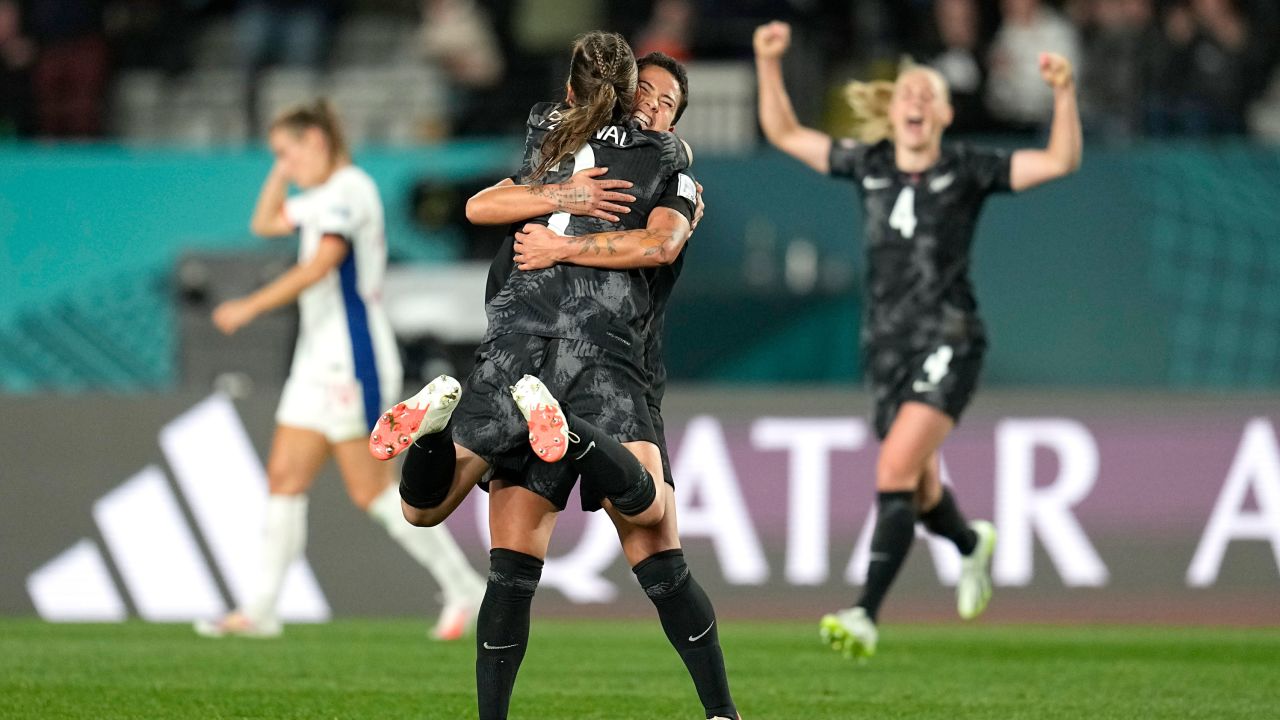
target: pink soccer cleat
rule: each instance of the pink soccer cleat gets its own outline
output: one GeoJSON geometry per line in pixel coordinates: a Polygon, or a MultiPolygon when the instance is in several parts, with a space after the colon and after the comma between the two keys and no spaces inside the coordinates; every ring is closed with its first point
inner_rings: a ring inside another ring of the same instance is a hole
{"type": "Polygon", "coordinates": [[[578,440],[568,429],[565,416],[557,401],[538,378],[526,374],[511,390],[514,399],[521,412],[528,422],[529,430],[529,442],[536,455],[546,462],[559,462],[567,452],[570,439],[578,440]]]}
{"type": "Polygon", "coordinates": [[[444,429],[461,395],[461,387],[457,380],[447,375],[441,375],[426,385],[420,392],[383,413],[372,431],[369,441],[369,451],[376,460],[388,460],[397,456],[423,435],[438,432],[444,429]]]}

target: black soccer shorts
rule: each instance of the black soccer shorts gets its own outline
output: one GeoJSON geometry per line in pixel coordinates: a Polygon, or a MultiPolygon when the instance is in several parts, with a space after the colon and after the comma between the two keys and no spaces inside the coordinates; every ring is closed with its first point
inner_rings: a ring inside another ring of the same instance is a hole
{"type": "Polygon", "coordinates": [[[923,349],[907,349],[884,346],[869,348],[865,355],[867,377],[874,403],[873,422],[877,437],[882,440],[886,437],[902,404],[909,401],[920,402],[940,410],[958,423],[977,387],[986,347],[984,340],[946,343],[923,349]]]}
{"type": "Polygon", "coordinates": [[[506,334],[480,347],[476,367],[464,382],[462,396],[451,418],[454,441],[485,459],[493,467],[495,476],[533,491],[563,511],[577,476],[568,462],[546,463],[534,455],[528,443],[528,426],[509,391],[526,373],[538,377],[567,413],[574,414],[621,442],[641,441],[658,442],[646,397],[646,383],[637,363],[585,341],[514,334],[506,334]]]}

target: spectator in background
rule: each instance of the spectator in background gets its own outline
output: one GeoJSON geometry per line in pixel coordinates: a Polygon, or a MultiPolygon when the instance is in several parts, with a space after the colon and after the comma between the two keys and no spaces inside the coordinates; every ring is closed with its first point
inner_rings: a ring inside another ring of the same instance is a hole
{"type": "Polygon", "coordinates": [[[101,0],[40,0],[29,7],[29,26],[39,49],[33,75],[33,87],[37,132],[43,136],[59,138],[84,138],[101,136],[103,128],[105,91],[109,77],[108,51],[103,32],[103,9],[101,0]]]}
{"type": "Polygon", "coordinates": [[[446,74],[453,92],[450,99],[453,130],[456,134],[490,134],[502,132],[499,118],[504,118],[504,100],[509,93],[501,87],[506,65],[502,47],[490,17],[476,0],[423,0],[422,5],[421,48],[425,58],[439,65],[446,74]]]}
{"type": "Polygon", "coordinates": [[[318,69],[324,61],[335,10],[335,0],[240,0],[235,15],[237,42],[248,73],[254,73],[261,68],[274,63],[318,69]]]}
{"type": "Polygon", "coordinates": [[[1087,0],[1080,5],[1084,34],[1084,57],[1081,90],[1082,114],[1086,131],[1113,140],[1128,139],[1141,133],[1147,85],[1146,74],[1151,62],[1151,49],[1158,39],[1153,23],[1153,0],[1087,0]]]}
{"type": "Polygon", "coordinates": [[[257,74],[264,68],[276,64],[319,71],[325,60],[338,0],[239,0],[233,18],[245,89],[245,120],[248,127],[255,127],[258,115],[258,91],[257,74]]]}
{"type": "Polygon", "coordinates": [[[106,32],[115,68],[158,68],[173,75],[188,69],[189,63],[187,52],[190,43],[191,15],[195,8],[190,0],[108,0],[105,16],[106,32]]]}
{"type": "Polygon", "coordinates": [[[464,88],[479,89],[492,88],[502,79],[504,68],[503,54],[489,19],[484,11],[475,0],[426,0],[423,4],[423,24],[421,29],[422,49],[426,57],[439,63],[454,84],[464,88]]]}
{"type": "Polygon", "coordinates": [[[690,0],[658,0],[654,5],[652,14],[646,26],[639,32],[637,40],[634,44],[636,57],[641,57],[653,52],[663,53],[684,64],[692,60],[692,22],[694,9],[690,0]]]}
{"type": "Polygon", "coordinates": [[[22,35],[21,9],[15,0],[0,0],[0,137],[19,135],[25,135],[30,129],[31,91],[31,70],[35,57],[35,46],[30,40],[22,35]]]}
{"type": "Polygon", "coordinates": [[[956,133],[976,132],[986,129],[989,123],[983,98],[986,81],[986,72],[982,64],[980,16],[976,0],[938,0],[934,5],[934,19],[940,45],[928,63],[942,74],[950,88],[951,100],[955,115],[950,130],[956,133]]]}
{"type": "Polygon", "coordinates": [[[1243,133],[1245,129],[1245,110],[1252,94],[1261,86],[1252,84],[1265,75],[1265,49],[1251,36],[1247,22],[1233,0],[1193,0],[1170,7],[1163,18],[1163,34],[1150,70],[1155,83],[1147,117],[1147,129],[1154,134],[1200,134],[1243,133]]]}
{"type": "Polygon", "coordinates": [[[1011,131],[1036,131],[1049,120],[1052,108],[1052,92],[1040,77],[1038,58],[1043,51],[1064,56],[1071,65],[1080,65],[1079,40],[1075,28],[1060,15],[1037,0],[1001,0],[1002,23],[994,38],[989,53],[986,104],[992,116],[1011,131]]]}

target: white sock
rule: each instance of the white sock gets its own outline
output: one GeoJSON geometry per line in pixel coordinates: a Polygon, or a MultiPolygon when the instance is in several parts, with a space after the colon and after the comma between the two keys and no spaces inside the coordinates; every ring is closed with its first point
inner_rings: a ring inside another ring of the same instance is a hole
{"type": "Polygon", "coordinates": [[[484,591],[485,581],[471,566],[444,524],[433,527],[415,527],[404,519],[398,487],[393,483],[371,503],[368,511],[371,517],[385,528],[390,536],[406,550],[408,554],[432,574],[442,589],[446,603],[465,601],[484,591]]]}
{"type": "Polygon", "coordinates": [[[306,520],[308,499],[306,495],[282,495],[272,494],[268,496],[259,578],[251,602],[242,610],[250,619],[259,623],[275,622],[279,596],[286,573],[291,565],[302,553],[305,547],[307,529],[306,520]]]}

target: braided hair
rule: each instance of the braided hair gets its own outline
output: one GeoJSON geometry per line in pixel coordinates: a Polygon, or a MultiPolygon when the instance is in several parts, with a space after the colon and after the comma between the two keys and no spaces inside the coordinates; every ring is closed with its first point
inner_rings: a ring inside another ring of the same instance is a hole
{"type": "Polygon", "coordinates": [[[634,56],[630,47],[620,34],[596,31],[579,36],[574,43],[568,84],[573,94],[573,105],[563,113],[559,124],[546,135],[540,149],[540,159],[529,179],[535,181],[545,176],[549,170],[567,156],[575,152],[597,129],[623,121],[633,105],[637,82],[637,71],[634,56]]]}

